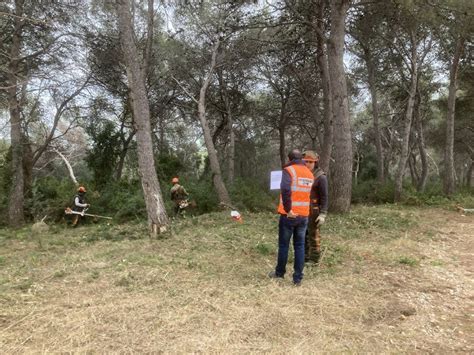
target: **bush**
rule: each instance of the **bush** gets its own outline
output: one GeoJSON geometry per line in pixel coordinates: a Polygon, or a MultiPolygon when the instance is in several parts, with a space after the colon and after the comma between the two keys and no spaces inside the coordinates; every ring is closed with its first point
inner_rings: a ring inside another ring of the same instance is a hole
{"type": "MultiPolygon", "coordinates": [[[[218,210],[218,199],[217,195],[214,190],[211,180],[201,180],[181,179],[182,184],[186,189],[190,195],[190,200],[194,200],[196,203],[195,213],[200,214],[207,213],[218,210]]],[[[167,198],[169,199],[169,195],[167,198]]]]}
{"type": "MultiPolygon", "coordinates": [[[[402,204],[413,206],[435,206],[453,208],[458,204],[464,207],[469,208],[474,207],[474,198],[473,189],[467,188],[460,188],[456,194],[449,198],[444,196],[440,181],[427,184],[424,192],[418,192],[413,185],[409,184],[404,185],[402,204]]],[[[391,181],[381,184],[373,180],[359,182],[358,184],[353,186],[352,193],[352,203],[371,203],[375,204],[386,203],[393,203],[394,197],[394,183],[391,181]]]]}
{"type": "Polygon", "coordinates": [[[460,205],[466,208],[470,208],[474,207],[474,197],[473,190],[468,188],[460,188],[457,193],[451,197],[447,197],[443,195],[443,189],[441,183],[432,183],[427,185],[425,191],[423,192],[416,191],[412,186],[407,187],[404,193],[403,203],[407,205],[416,206],[434,206],[443,207],[451,209],[455,208],[456,205],[460,205]]]}
{"type": "Polygon", "coordinates": [[[246,209],[252,212],[263,211],[275,211],[277,207],[278,199],[277,195],[273,196],[259,185],[252,180],[247,180],[237,179],[230,189],[231,198],[236,208],[246,209]]]}
{"type": "Polygon", "coordinates": [[[104,187],[103,191],[90,191],[88,198],[88,202],[92,205],[95,214],[111,216],[115,216],[120,223],[132,219],[139,219],[146,218],[146,210],[141,185],[139,181],[120,180],[120,181],[110,183],[104,187]]]}
{"type": "Polygon", "coordinates": [[[64,217],[64,211],[66,207],[71,207],[73,202],[73,198],[75,194],[76,188],[70,180],[62,180],[52,177],[43,177],[35,180],[32,186],[31,193],[25,201],[25,207],[34,220],[38,220],[47,215],[49,220],[58,221],[64,217]]]}
{"type": "Polygon", "coordinates": [[[183,164],[180,159],[176,156],[166,154],[162,154],[157,156],[156,161],[156,168],[159,180],[163,183],[164,182],[168,183],[172,177],[181,175],[178,173],[184,169],[183,164]]]}
{"type": "Polygon", "coordinates": [[[352,203],[392,203],[394,200],[394,183],[391,181],[381,184],[374,180],[369,180],[367,181],[360,181],[357,185],[353,185],[352,192],[352,203]]]}

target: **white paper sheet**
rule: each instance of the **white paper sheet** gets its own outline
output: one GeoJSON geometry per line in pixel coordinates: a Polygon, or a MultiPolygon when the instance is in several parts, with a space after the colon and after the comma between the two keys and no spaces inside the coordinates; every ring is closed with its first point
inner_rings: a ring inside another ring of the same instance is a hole
{"type": "Polygon", "coordinates": [[[271,171],[270,182],[270,190],[279,190],[280,188],[281,181],[282,177],[282,171],[280,170],[276,171],[271,171]]]}

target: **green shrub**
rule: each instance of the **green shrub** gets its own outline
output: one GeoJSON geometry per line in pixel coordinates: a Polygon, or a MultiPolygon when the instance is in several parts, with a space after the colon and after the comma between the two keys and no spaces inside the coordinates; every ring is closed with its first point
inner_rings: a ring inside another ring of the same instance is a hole
{"type": "Polygon", "coordinates": [[[242,209],[246,209],[252,212],[265,211],[275,211],[278,201],[278,197],[272,195],[252,180],[246,179],[248,180],[237,179],[230,189],[231,199],[236,207],[242,209]]]}
{"type": "MultiPolygon", "coordinates": [[[[218,198],[216,193],[210,180],[201,180],[197,181],[182,179],[182,183],[190,195],[190,200],[194,200],[196,202],[195,213],[199,214],[207,213],[218,210],[218,198]]],[[[189,212],[193,212],[190,209],[189,212]]],[[[168,198],[169,201],[169,195],[168,198]]]]}
{"type": "Polygon", "coordinates": [[[130,181],[123,179],[119,181],[110,183],[101,191],[91,191],[91,195],[88,200],[91,204],[95,214],[113,216],[120,222],[127,221],[133,219],[139,219],[146,218],[146,210],[141,185],[139,181],[130,181]]]}
{"type": "Polygon", "coordinates": [[[456,194],[450,197],[444,196],[442,186],[440,182],[427,184],[424,192],[420,192],[410,185],[405,189],[402,202],[407,205],[416,206],[425,206],[442,207],[450,209],[454,209],[456,205],[460,205],[466,208],[470,208],[474,207],[474,190],[467,188],[462,188],[458,190],[456,194]]]}
{"type": "Polygon", "coordinates": [[[394,200],[394,184],[391,180],[383,184],[380,183],[375,180],[368,180],[366,181],[360,181],[356,186],[354,183],[352,190],[352,202],[357,203],[392,203],[394,200]]]}
{"type": "Polygon", "coordinates": [[[180,172],[185,169],[182,162],[177,156],[166,154],[160,154],[156,159],[156,168],[159,180],[163,183],[167,183],[175,176],[180,176],[180,172]]]}
{"type": "Polygon", "coordinates": [[[62,180],[52,177],[43,177],[35,180],[32,186],[30,195],[25,200],[25,207],[34,220],[38,220],[47,215],[49,221],[60,221],[64,216],[64,211],[66,207],[71,207],[73,202],[73,198],[76,192],[76,188],[70,180],[62,179],[62,180]]]}

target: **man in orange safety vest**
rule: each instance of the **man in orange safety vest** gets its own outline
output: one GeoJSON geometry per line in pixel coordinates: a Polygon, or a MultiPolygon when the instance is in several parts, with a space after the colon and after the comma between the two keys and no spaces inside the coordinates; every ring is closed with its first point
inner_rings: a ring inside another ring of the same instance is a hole
{"type": "Polygon", "coordinates": [[[295,149],[288,154],[289,161],[283,168],[281,184],[280,185],[280,202],[278,208],[278,213],[280,214],[279,225],[278,257],[275,270],[269,273],[269,278],[283,278],[286,272],[290,239],[293,237],[294,255],[294,265],[293,282],[295,286],[300,286],[303,276],[305,249],[305,236],[308,223],[308,218],[310,211],[310,194],[314,179],[312,172],[306,166],[302,158],[302,154],[299,150],[295,149]]]}

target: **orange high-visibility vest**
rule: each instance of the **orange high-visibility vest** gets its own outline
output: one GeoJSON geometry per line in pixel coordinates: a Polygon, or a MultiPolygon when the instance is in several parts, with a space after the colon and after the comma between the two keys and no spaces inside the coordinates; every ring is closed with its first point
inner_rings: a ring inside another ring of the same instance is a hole
{"type": "MultiPolygon", "coordinates": [[[[291,176],[291,195],[292,209],[293,213],[303,216],[309,216],[310,208],[310,194],[314,179],[312,172],[304,165],[296,165],[291,165],[284,168],[291,176]]],[[[280,200],[277,213],[285,215],[288,213],[284,209],[281,193],[280,196],[280,200]]]]}

